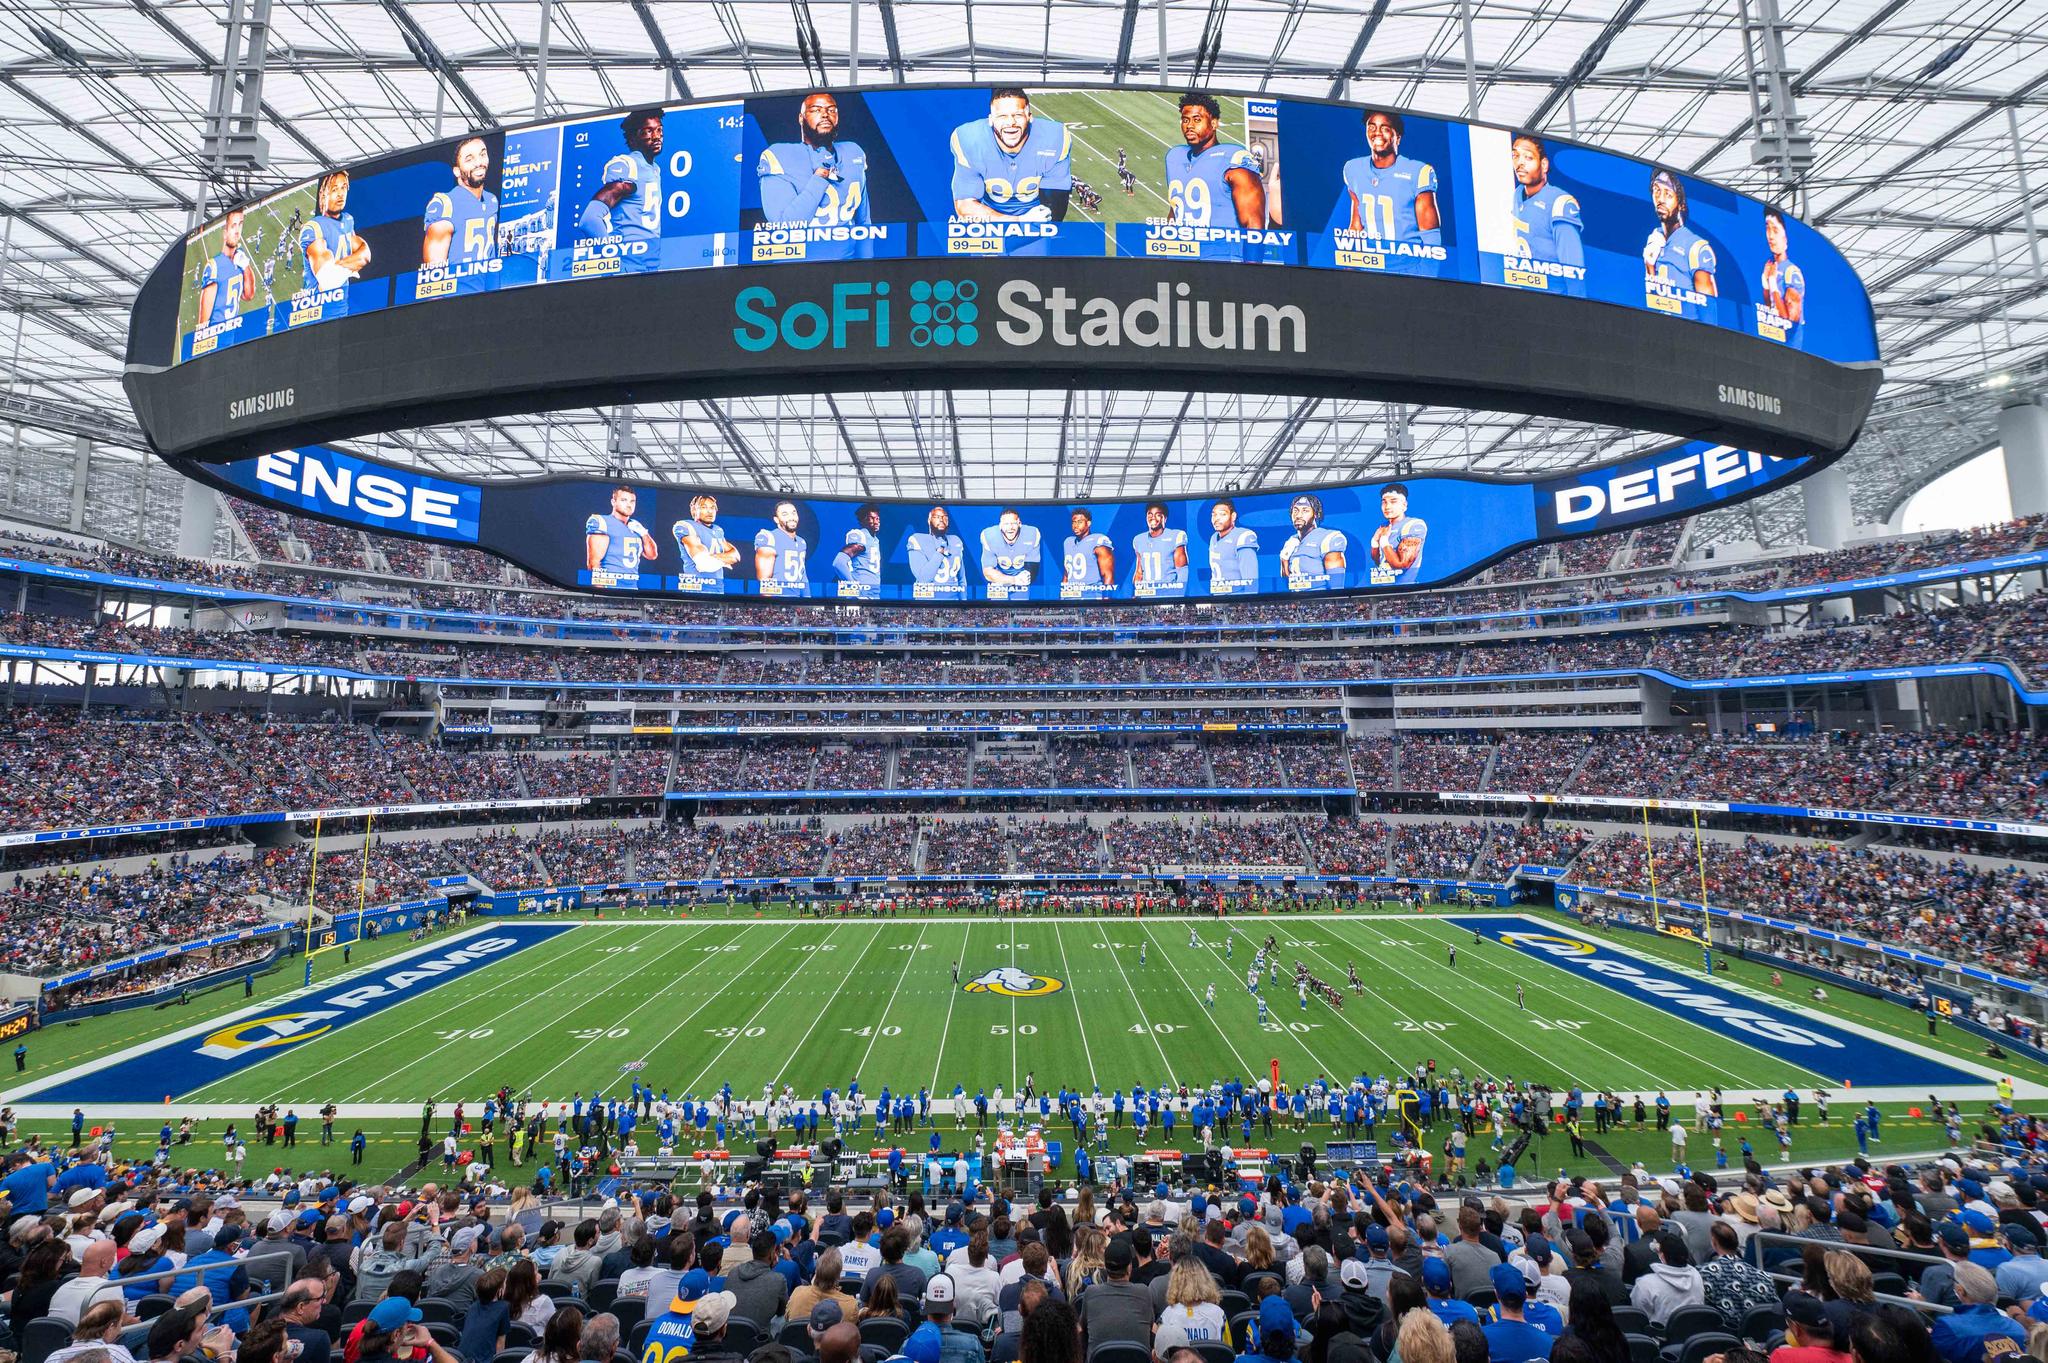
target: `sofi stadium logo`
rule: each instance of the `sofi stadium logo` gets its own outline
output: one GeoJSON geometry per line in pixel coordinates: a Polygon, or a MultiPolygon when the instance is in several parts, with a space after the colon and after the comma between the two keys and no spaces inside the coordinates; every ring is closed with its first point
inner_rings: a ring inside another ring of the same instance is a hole
{"type": "Polygon", "coordinates": [[[1014,966],[1003,966],[985,972],[962,986],[965,992],[994,994],[1011,997],[1034,997],[1056,993],[1065,987],[1063,981],[1053,977],[1031,973],[1014,966]]]}
{"type": "Polygon", "coordinates": [[[785,297],[765,285],[750,286],[735,295],[733,339],[742,350],[761,354],[780,345],[797,350],[890,349],[903,342],[918,348],[941,349],[972,346],[987,337],[1012,347],[1051,346],[1091,350],[1133,348],[1302,354],[1308,350],[1308,321],[1301,307],[1203,297],[1189,283],[1160,283],[1149,290],[1117,295],[1079,295],[1062,286],[1046,289],[1033,279],[1011,279],[994,286],[992,304],[974,280],[914,280],[902,305],[886,282],[842,281],[823,296],[785,297]]]}

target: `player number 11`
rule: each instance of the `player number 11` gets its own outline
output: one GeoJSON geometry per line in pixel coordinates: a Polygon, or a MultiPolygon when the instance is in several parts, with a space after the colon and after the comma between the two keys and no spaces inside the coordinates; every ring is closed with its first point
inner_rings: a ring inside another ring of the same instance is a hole
{"type": "Polygon", "coordinates": [[[1359,222],[1359,231],[1366,236],[1383,240],[1391,237],[1396,216],[1394,200],[1389,195],[1355,195],[1355,204],[1359,222]]]}

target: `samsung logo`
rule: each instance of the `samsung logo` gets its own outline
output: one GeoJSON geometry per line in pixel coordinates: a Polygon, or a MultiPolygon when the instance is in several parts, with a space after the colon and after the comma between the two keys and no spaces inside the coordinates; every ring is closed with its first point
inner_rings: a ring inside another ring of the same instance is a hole
{"type": "Polygon", "coordinates": [[[295,389],[287,387],[231,401],[228,405],[227,417],[230,422],[290,407],[295,403],[295,389]]]}
{"type": "Polygon", "coordinates": [[[1718,399],[1721,403],[1775,415],[1782,415],[1782,400],[1777,396],[1746,388],[1722,384],[1717,386],[1718,399]]]}

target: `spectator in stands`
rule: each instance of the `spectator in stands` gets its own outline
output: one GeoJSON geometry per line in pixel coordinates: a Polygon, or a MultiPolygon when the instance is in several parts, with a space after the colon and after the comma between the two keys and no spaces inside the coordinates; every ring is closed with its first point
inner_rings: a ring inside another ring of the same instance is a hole
{"type": "Polygon", "coordinates": [[[1614,1316],[1612,1303],[1597,1280],[1583,1277],[1573,1283],[1566,1313],[1567,1321],[1559,1342],[1568,1337],[1582,1346],[1590,1363],[1628,1363],[1631,1352],[1626,1336],[1614,1316]]]}
{"type": "MultiPolygon", "coordinates": [[[[1482,1327],[1486,1336],[1491,1363],[1529,1363],[1550,1358],[1554,1343],[1552,1336],[1526,1319],[1523,1311],[1527,1303],[1527,1284],[1522,1271],[1513,1265],[1500,1263],[1489,1272],[1489,1280],[1497,1301],[1497,1317],[1482,1327]]],[[[1408,1327],[1403,1323],[1404,1338],[1408,1327]]]]}
{"type": "MultiPolygon", "coordinates": [[[[132,1355],[120,1341],[126,1323],[122,1306],[117,1301],[107,1300],[96,1303],[81,1316],[75,1327],[71,1343],[52,1352],[43,1363],[66,1363],[92,1351],[104,1350],[110,1363],[134,1363],[132,1355]]],[[[24,1336],[17,1332],[16,1341],[22,1341],[24,1336]]]]}
{"type": "Polygon", "coordinates": [[[736,1299],[730,1291],[715,1291],[698,1298],[690,1315],[694,1337],[688,1353],[692,1363],[733,1363],[741,1356],[726,1345],[727,1327],[734,1314],[736,1299]]]}
{"type": "Polygon", "coordinates": [[[1166,1306],[1157,1318],[1162,1334],[1171,1328],[1180,1339],[1192,1344],[1225,1342],[1228,1322],[1221,1305],[1221,1295],[1213,1277],[1194,1255],[1190,1253],[1173,1261],[1165,1286],[1166,1306]]]}
{"type": "Polygon", "coordinates": [[[1959,1304],[1953,1312],[1937,1319],[1930,1331],[1932,1346],[1943,1363],[1987,1363],[1990,1359],[2026,1351],[2026,1331],[1997,1309],[1998,1288],[1992,1272],[1970,1261],[1955,1266],[1955,1292],[1959,1304]]]}
{"type": "Polygon", "coordinates": [[[1770,1354],[1770,1363],[1851,1363],[1851,1356],[1837,1344],[1833,1321],[1821,1300],[1807,1292],[1796,1290],[1787,1293],[1784,1298],[1786,1325],[1783,1344],[1770,1354]]]}
{"type": "Polygon", "coordinates": [[[1654,1238],[1658,1261],[1632,1286],[1632,1303],[1648,1315],[1653,1325],[1661,1327],[1671,1314],[1683,1306],[1704,1304],[1703,1287],[1700,1271],[1694,1267],[1684,1237],[1674,1230],[1664,1230],[1654,1238]]]}
{"type": "Polygon", "coordinates": [[[735,1299],[734,1316],[750,1321],[767,1332],[775,1319],[782,1316],[790,1295],[789,1281],[777,1271],[778,1243],[775,1236],[763,1226],[754,1231],[747,1243],[751,1258],[736,1266],[726,1277],[725,1288],[735,1299]]]}
{"type": "MultiPolygon", "coordinates": [[[[1405,1363],[1457,1363],[1457,1355],[1450,1332],[1441,1321],[1427,1311],[1412,1311],[1402,1318],[1395,1337],[1395,1354],[1405,1363]]],[[[1492,1352],[1489,1338],[1489,1357],[1500,1363],[1504,1355],[1492,1352]]],[[[1541,1356],[1548,1357],[1547,1347],[1541,1356]]]]}
{"type": "Polygon", "coordinates": [[[1117,1340],[1150,1346],[1154,1319],[1149,1290],[1131,1281],[1135,1253],[1127,1235],[1109,1239],[1103,1250],[1103,1276],[1076,1299],[1086,1348],[1091,1349],[1106,1341],[1117,1340]]]}
{"type": "Polygon", "coordinates": [[[558,1255],[547,1273],[548,1281],[571,1284],[578,1297],[587,1300],[602,1270],[602,1257],[596,1248],[599,1231],[598,1221],[586,1217],[574,1227],[572,1246],[558,1255]]]}
{"type": "Polygon", "coordinates": [[[1699,1270],[1704,1303],[1719,1312],[1729,1332],[1738,1332],[1749,1311],[1764,1306],[1775,1306],[1779,1299],[1775,1285],[1764,1271],[1740,1257],[1739,1237],[1731,1224],[1717,1219],[1710,1228],[1711,1256],[1699,1270]]]}
{"type": "MultiPolygon", "coordinates": [[[[296,1363],[331,1363],[333,1340],[321,1324],[327,1301],[328,1284],[324,1278],[304,1277],[291,1282],[278,1306],[278,1318],[283,1322],[288,1339],[296,1341],[299,1348],[296,1363]]],[[[473,1299],[471,1310],[477,1309],[473,1299]]]]}

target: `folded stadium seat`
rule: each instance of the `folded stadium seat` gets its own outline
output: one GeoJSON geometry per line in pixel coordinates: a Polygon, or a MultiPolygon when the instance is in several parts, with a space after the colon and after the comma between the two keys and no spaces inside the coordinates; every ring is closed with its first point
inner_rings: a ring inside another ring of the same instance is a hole
{"type": "Polygon", "coordinates": [[[602,1312],[610,1309],[616,1297],[620,1279],[614,1278],[601,1278],[594,1283],[589,1300],[590,1305],[595,1311],[602,1312]]]}
{"type": "Polygon", "coordinates": [[[1660,1359],[1670,1363],[1703,1363],[1711,1356],[1742,1347],[1742,1341],[1735,1336],[1722,1331],[1696,1333],[1679,1344],[1667,1344],[1660,1353],[1660,1359]]]}
{"type": "Polygon", "coordinates": [[[454,1324],[460,1321],[460,1310],[451,1300],[437,1297],[425,1297],[416,1304],[422,1315],[422,1320],[426,1323],[445,1323],[454,1324]]]}
{"type": "MultiPolygon", "coordinates": [[[[627,1332],[628,1351],[638,1358],[641,1353],[647,1337],[651,1329],[652,1321],[648,1319],[642,1319],[627,1332]]],[[[510,1333],[508,1328],[507,1341],[510,1345],[510,1333]]]]}
{"type": "Polygon", "coordinates": [[[861,1363],[884,1363],[891,1356],[893,1351],[877,1344],[864,1343],[861,1347],[861,1363]]]}
{"type": "Polygon", "coordinates": [[[375,1301],[351,1301],[343,1308],[341,1316],[341,1325],[344,1331],[366,1318],[374,1308],[375,1301]]]}
{"type": "Polygon", "coordinates": [[[1639,1308],[1629,1305],[1616,1305],[1612,1309],[1616,1327],[1626,1334],[1638,1334],[1654,1337],[1654,1331],[1648,1314],[1639,1308]]]}
{"type": "Polygon", "coordinates": [[[1466,1294],[1463,1300],[1482,1314],[1492,1310],[1498,1303],[1497,1294],[1490,1288],[1482,1288],[1466,1294]]]}
{"type": "Polygon", "coordinates": [[[135,1313],[138,1320],[150,1321],[172,1309],[176,1300],[170,1295],[161,1292],[147,1294],[136,1302],[135,1313]]]}
{"type": "Polygon", "coordinates": [[[1708,1332],[1726,1333],[1726,1324],[1717,1309],[1703,1305],[1689,1305],[1678,1309],[1667,1319],[1660,1333],[1669,1354],[1672,1346],[1680,1345],[1696,1335],[1708,1332]]]}
{"type": "Polygon", "coordinates": [[[787,1322],[777,1338],[776,1342],[800,1354],[811,1351],[811,1343],[808,1331],[808,1319],[787,1322]]]}
{"type": "Polygon", "coordinates": [[[55,1351],[70,1344],[74,1326],[59,1318],[41,1317],[28,1322],[18,1351],[18,1363],[42,1363],[55,1351]]]}
{"type": "Polygon", "coordinates": [[[452,1323],[443,1321],[430,1321],[425,1323],[429,1336],[445,1348],[451,1350],[460,1349],[461,1333],[458,1327],[452,1323]]]}
{"type": "Polygon", "coordinates": [[[734,1316],[728,1319],[725,1337],[725,1347],[744,1356],[752,1353],[763,1341],[764,1327],[749,1318],[734,1316]]]}
{"type": "Polygon", "coordinates": [[[1624,1335],[1629,1348],[1630,1363],[1659,1363],[1660,1343],[1653,1337],[1639,1333],[1629,1332],[1624,1335]]]}
{"type": "Polygon", "coordinates": [[[529,1350],[507,1348],[498,1352],[493,1358],[492,1363],[519,1363],[527,1357],[529,1350]]]}
{"type": "Polygon", "coordinates": [[[616,1298],[605,1308],[618,1319],[622,1334],[641,1322],[645,1318],[646,1302],[643,1297],[630,1297],[616,1298]]]}
{"type": "Polygon", "coordinates": [[[575,1284],[561,1281],[545,1280],[540,1284],[541,1292],[558,1302],[582,1304],[575,1284]]]}
{"type": "Polygon", "coordinates": [[[1906,1279],[1901,1274],[1890,1272],[1872,1273],[1872,1292],[1882,1295],[1905,1296],[1907,1288],[1906,1279]]]}
{"type": "Polygon", "coordinates": [[[1145,1345],[1127,1340],[1105,1340],[1092,1346],[1087,1353],[1087,1363],[1151,1363],[1151,1350],[1145,1345]]]}
{"type": "Polygon", "coordinates": [[[1227,1320],[1233,1320],[1238,1316],[1253,1309],[1251,1299],[1243,1292],[1236,1289],[1225,1288],[1220,1291],[1220,1308],[1224,1313],[1227,1320]]]}
{"type": "Polygon", "coordinates": [[[1785,1328],[1785,1313],[1781,1304],[1769,1304],[1751,1308],[1743,1317],[1738,1333],[1746,1340],[1762,1343],[1782,1334],[1785,1328]]]}
{"type": "Polygon", "coordinates": [[[1240,1289],[1253,1304],[1257,1303],[1262,1295],[1258,1285],[1261,1280],[1269,1280],[1273,1283],[1275,1291],[1284,1291],[1284,1281],[1279,1275],[1269,1271],[1255,1271],[1245,1274],[1240,1281],[1240,1289]]]}
{"type": "Polygon", "coordinates": [[[1240,1353],[1250,1353],[1252,1349],[1252,1341],[1257,1319],[1257,1312],[1252,1309],[1229,1316],[1230,1339],[1240,1353]]]}
{"type": "Polygon", "coordinates": [[[1206,1363],[1235,1363],[1236,1355],[1227,1344],[1217,1341],[1205,1341],[1192,1345],[1206,1363]]]}
{"type": "Polygon", "coordinates": [[[906,1323],[899,1318],[889,1317],[873,1317],[858,1324],[863,1343],[879,1345],[887,1351],[886,1357],[900,1351],[909,1333],[906,1323]]]}
{"type": "Polygon", "coordinates": [[[513,1321],[508,1323],[505,1329],[506,1348],[517,1346],[530,1350],[538,1346],[541,1339],[540,1332],[521,1322],[513,1321]]]}

